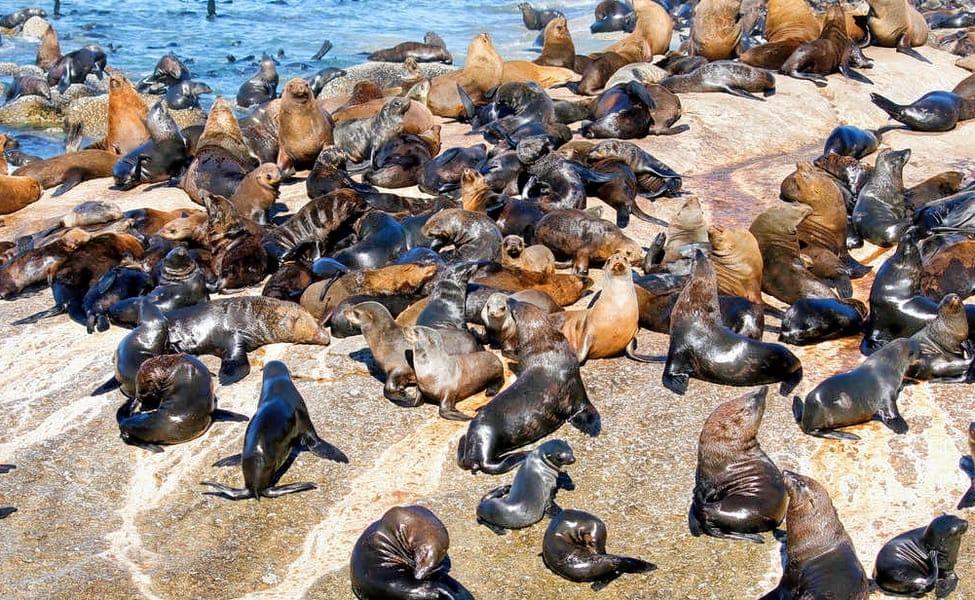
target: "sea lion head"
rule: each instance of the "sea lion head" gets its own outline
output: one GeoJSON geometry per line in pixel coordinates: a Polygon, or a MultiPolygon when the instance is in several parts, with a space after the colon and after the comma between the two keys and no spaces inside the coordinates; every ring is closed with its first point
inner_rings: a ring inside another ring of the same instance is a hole
{"type": "Polygon", "coordinates": [[[543,33],[543,39],[545,43],[552,42],[558,42],[570,39],[570,34],[567,23],[567,19],[563,16],[558,16],[547,24],[543,33]]]}
{"type": "Polygon", "coordinates": [[[718,444],[722,446],[731,445],[737,446],[755,439],[764,416],[768,387],[763,386],[753,391],[718,405],[707,419],[700,435],[699,454],[707,454],[710,447],[718,444]]]}
{"type": "Polygon", "coordinates": [[[183,246],[176,246],[166,254],[162,261],[162,272],[168,280],[183,279],[194,273],[198,270],[198,266],[196,262],[190,255],[188,250],[183,246]]]}
{"type": "Polygon", "coordinates": [[[543,310],[531,304],[508,298],[507,303],[508,311],[515,325],[518,339],[517,352],[519,360],[523,362],[531,359],[540,352],[556,349],[568,356],[574,356],[564,336],[558,329],[554,328],[543,310]]]}
{"type": "Polygon", "coordinates": [[[109,78],[109,87],[110,91],[119,90],[125,88],[127,84],[131,85],[125,77],[124,75],[117,73],[112,73],[109,78]]]}
{"type": "Polygon", "coordinates": [[[835,202],[842,201],[842,193],[834,179],[808,161],[797,162],[795,180],[801,199],[806,203],[817,203],[821,200],[829,198],[835,202]]]}
{"type": "Polygon", "coordinates": [[[176,122],[165,108],[162,101],[158,101],[149,110],[146,119],[146,125],[152,139],[156,141],[169,140],[178,140],[181,144],[184,140],[181,136],[180,129],[176,122]]]}
{"type": "Polygon", "coordinates": [[[783,470],[782,475],[789,497],[789,513],[791,514],[795,511],[805,513],[812,511],[817,511],[827,506],[831,506],[831,501],[827,492],[819,482],[809,477],[787,470],[783,470]]]}
{"type": "Polygon", "coordinates": [[[404,328],[404,337],[414,346],[414,350],[416,357],[422,360],[430,360],[431,357],[445,355],[447,354],[442,337],[439,332],[432,328],[424,326],[415,326],[413,327],[404,328]]]}
{"type": "Polygon", "coordinates": [[[890,149],[882,151],[878,156],[876,162],[876,170],[888,173],[900,173],[911,157],[911,148],[906,148],[902,150],[894,150],[890,149]]]}
{"type": "Polygon", "coordinates": [[[403,97],[394,97],[384,104],[384,105],[380,111],[382,118],[387,119],[397,117],[402,117],[409,109],[411,105],[411,101],[407,98],[403,97]]]}
{"type": "MultiPolygon", "coordinates": [[[[319,323],[312,314],[299,307],[297,310],[288,309],[288,314],[282,316],[278,322],[284,324],[284,331],[289,337],[302,343],[318,345],[329,345],[330,337],[327,327],[319,323]]],[[[290,307],[296,306],[292,303],[283,303],[290,307]]]]}
{"type": "Polygon", "coordinates": [[[716,276],[711,262],[701,249],[695,249],[691,277],[680,294],[672,312],[671,324],[690,318],[707,323],[722,322],[719,308],[716,276]]]}
{"type": "Polygon", "coordinates": [[[344,169],[349,158],[347,153],[339,147],[334,146],[325,146],[321,151],[316,159],[316,163],[315,168],[324,167],[328,167],[332,169],[344,169]]]}
{"type": "Polygon", "coordinates": [[[346,308],[344,316],[349,323],[362,329],[386,322],[392,321],[392,317],[388,309],[383,305],[374,301],[367,301],[346,308]]]}
{"type": "Polygon", "coordinates": [[[537,136],[531,136],[524,138],[518,143],[516,151],[519,161],[526,165],[530,165],[547,155],[552,151],[552,146],[551,141],[548,136],[542,135],[537,136]]]}
{"type": "Polygon", "coordinates": [[[502,252],[507,256],[511,258],[519,258],[525,249],[525,242],[520,236],[514,235],[507,235],[502,241],[502,252]]]}
{"type": "MultiPolygon", "coordinates": [[[[627,256],[625,252],[616,252],[607,259],[604,266],[604,274],[609,277],[631,277],[630,268],[629,268],[632,263],[632,258],[627,256]]],[[[639,258],[642,262],[643,255],[641,251],[639,258]]]]}
{"type": "Polygon", "coordinates": [[[135,397],[139,402],[141,411],[155,410],[159,405],[166,392],[172,388],[179,373],[177,367],[183,362],[187,360],[187,354],[169,354],[150,358],[141,364],[137,372],[135,397]]]}
{"type": "Polygon", "coordinates": [[[282,174],[279,167],[274,163],[264,163],[255,170],[256,181],[263,187],[276,191],[278,190],[282,181],[282,174]]]}
{"type": "Polygon", "coordinates": [[[286,83],[282,97],[284,101],[293,101],[299,104],[305,104],[315,97],[308,82],[301,78],[296,78],[291,79],[286,83]]]}
{"type": "Polygon", "coordinates": [[[488,322],[498,324],[502,323],[508,317],[508,309],[507,305],[508,295],[503,293],[493,293],[488,299],[483,309],[483,320],[485,320],[485,325],[488,326],[488,322]]]}
{"type": "Polygon", "coordinates": [[[934,519],[925,529],[923,536],[924,545],[928,550],[937,549],[939,566],[943,567],[945,563],[952,566],[957,559],[962,535],[967,532],[968,522],[961,518],[946,513],[934,519]]]}
{"type": "Polygon", "coordinates": [[[544,462],[554,469],[558,471],[564,466],[573,464],[576,460],[572,449],[566,441],[559,439],[556,439],[547,441],[538,447],[539,454],[544,462]]]}

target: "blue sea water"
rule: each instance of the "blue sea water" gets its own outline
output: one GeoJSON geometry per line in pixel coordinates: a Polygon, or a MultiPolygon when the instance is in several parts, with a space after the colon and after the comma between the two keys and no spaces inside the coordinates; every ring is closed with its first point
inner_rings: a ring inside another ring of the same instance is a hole
{"type": "MultiPolygon", "coordinates": [[[[294,76],[307,76],[327,66],[343,67],[365,61],[368,52],[409,40],[421,41],[425,32],[435,30],[447,43],[457,65],[462,65],[468,42],[478,32],[489,31],[499,52],[507,59],[531,59],[538,55],[532,48],[538,33],[526,30],[515,0],[217,0],[217,19],[206,19],[206,0],[155,0],[61,1],[61,19],[52,19],[53,1],[33,2],[0,0],[0,15],[28,6],[45,8],[60,37],[61,48],[64,53],[94,42],[106,49],[109,64],[123,70],[134,82],[150,72],[161,55],[171,51],[185,60],[195,79],[207,82],[216,93],[233,98],[240,84],[253,74],[263,52],[275,56],[283,49],[278,68],[281,83],[294,76]],[[334,44],[332,50],[320,61],[310,60],[326,38],[334,44]],[[227,56],[232,54],[238,61],[229,63],[227,56]]],[[[25,151],[47,157],[63,151],[60,132],[13,132],[25,151]]],[[[574,23],[589,25],[596,0],[554,0],[535,3],[536,7],[558,8],[574,23]]],[[[0,62],[33,63],[37,41],[5,36],[0,47],[0,62]]],[[[575,37],[578,51],[586,52],[606,43],[591,39],[587,31],[575,37]]]]}

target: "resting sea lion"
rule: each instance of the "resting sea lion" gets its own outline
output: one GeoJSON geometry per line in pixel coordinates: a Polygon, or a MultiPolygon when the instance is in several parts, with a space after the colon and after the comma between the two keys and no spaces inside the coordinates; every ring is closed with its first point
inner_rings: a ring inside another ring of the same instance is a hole
{"type": "Polygon", "coordinates": [[[659,84],[676,93],[689,92],[722,92],[741,97],[757,100],[764,100],[752,94],[762,92],[766,97],[775,93],[775,80],[772,74],[745,64],[727,61],[718,61],[708,63],[686,75],[672,75],[662,80],[659,84]]]}
{"type": "Polygon", "coordinates": [[[571,209],[557,209],[549,212],[538,222],[535,234],[535,241],[548,247],[557,253],[572,257],[574,270],[577,274],[584,275],[588,272],[590,261],[605,262],[611,256],[619,252],[633,265],[640,265],[644,255],[643,248],[636,242],[624,235],[620,229],[611,223],[581,210],[571,209]]]}
{"type": "Polygon", "coordinates": [[[203,271],[184,246],[175,246],[165,257],[162,262],[157,284],[144,298],[132,298],[118,302],[108,309],[108,318],[113,324],[128,327],[138,326],[140,304],[144,301],[155,306],[164,313],[177,308],[208,302],[209,296],[203,271]]]}
{"type": "Polygon", "coordinates": [[[195,203],[202,204],[205,193],[231,198],[235,193],[240,183],[248,173],[258,166],[245,142],[239,125],[228,103],[222,97],[218,97],[211,109],[204,128],[196,147],[194,157],[182,179],[180,186],[195,203]]]}
{"type": "Polygon", "coordinates": [[[555,270],[555,258],[551,251],[546,246],[539,244],[526,247],[525,242],[522,238],[516,235],[508,235],[503,238],[501,246],[501,264],[528,271],[546,274],[553,274],[555,270]]]}
{"type": "Polygon", "coordinates": [[[881,134],[876,131],[866,130],[850,125],[842,125],[833,129],[824,145],[823,156],[833,153],[860,159],[876,151],[881,140],[881,134]]]}
{"type": "Polygon", "coordinates": [[[110,325],[108,315],[110,308],[119,301],[130,300],[134,299],[149,291],[152,287],[152,277],[140,268],[126,267],[119,266],[111,269],[102,276],[85,294],[82,305],[86,315],[86,327],[89,334],[93,333],[97,330],[101,332],[108,330],[110,325]]]}
{"type": "Polygon", "coordinates": [[[741,0],[701,0],[696,7],[690,32],[689,43],[690,54],[703,57],[711,61],[733,58],[742,35],[742,25],[738,20],[738,15],[741,5],[741,0]]]}
{"type": "Polygon", "coordinates": [[[862,331],[867,315],[867,306],[853,298],[838,299],[830,298],[801,298],[791,305],[782,318],[779,341],[795,345],[809,345],[844,337],[859,335],[862,331]]]}
{"type": "Polygon", "coordinates": [[[495,261],[500,260],[502,236],[494,221],[484,214],[454,208],[442,210],[432,216],[422,228],[422,234],[439,240],[442,245],[453,245],[455,249],[444,257],[449,261],[475,261],[486,260],[495,261]]]}
{"type": "Polygon", "coordinates": [[[494,48],[489,34],[481,33],[474,37],[468,47],[464,66],[461,70],[441,75],[432,79],[427,104],[433,114],[446,118],[471,117],[467,106],[468,98],[476,102],[482,99],[484,93],[500,84],[503,67],[503,60],[494,48]]]}
{"type": "Polygon", "coordinates": [[[117,153],[94,149],[90,149],[65,154],[27,164],[15,170],[12,175],[16,177],[29,177],[37,180],[42,188],[46,189],[58,187],[51,195],[60,196],[84,181],[111,176],[118,157],[117,153]]]}
{"type": "Polygon", "coordinates": [[[968,529],[968,522],[952,515],[944,514],[932,520],[929,525],[902,533],[884,544],[876,557],[874,579],[880,588],[891,594],[919,597],[935,590],[937,598],[946,598],[956,587],[959,579],[954,571],[962,536],[968,529]]]}
{"type": "Polygon", "coordinates": [[[879,45],[889,47],[896,47],[897,51],[914,57],[925,62],[930,62],[913,48],[925,45],[928,39],[929,29],[922,15],[906,0],[867,0],[870,7],[870,15],[867,22],[874,42],[879,45]]]}
{"type": "Polygon", "coordinates": [[[910,104],[900,105],[876,93],[871,93],[872,102],[887,113],[892,118],[904,124],[910,129],[915,131],[936,132],[953,130],[959,122],[975,118],[975,98],[967,98],[951,92],[941,91],[932,91],[910,104]]]}
{"type": "Polygon", "coordinates": [[[588,154],[588,158],[591,162],[613,158],[621,160],[628,165],[637,177],[640,191],[652,198],[657,196],[677,193],[682,187],[682,178],[675,171],[636,145],[631,142],[618,140],[609,140],[600,142],[594,146],[588,154]]]}
{"type": "Polygon", "coordinates": [[[163,107],[161,103],[156,103],[149,111],[145,119],[150,138],[120,158],[113,168],[113,176],[116,186],[123,190],[132,189],[140,184],[161,182],[180,175],[191,159],[186,144],[176,123],[163,107]]]}
{"type": "Polygon", "coordinates": [[[543,30],[550,22],[559,17],[565,17],[559,10],[547,9],[539,10],[532,7],[530,3],[524,2],[517,5],[521,13],[525,27],[530,30],[543,30]]]}
{"type": "Polygon", "coordinates": [[[938,306],[937,316],[909,338],[914,352],[914,360],[904,377],[920,381],[957,382],[970,382],[973,378],[971,371],[973,357],[969,338],[969,326],[964,305],[960,297],[954,294],[949,294],[942,299],[938,306]]]}
{"type": "Polygon", "coordinates": [[[818,39],[802,43],[781,66],[780,72],[796,78],[813,81],[818,87],[826,86],[825,76],[839,71],[846,77],[864,83],[872,84],[870,80],[852,68],[851,60],[852,52],[859,50],[847,33],[846,16],[843,7],[838,4],[832,4],[827,8],[826,19],[822,32],[818,39]]]}

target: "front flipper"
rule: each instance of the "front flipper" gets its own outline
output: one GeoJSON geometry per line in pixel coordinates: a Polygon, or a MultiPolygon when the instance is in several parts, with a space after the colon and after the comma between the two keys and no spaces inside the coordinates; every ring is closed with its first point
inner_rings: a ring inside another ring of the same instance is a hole
{"type": "Polygon", "coordinates": [[[316,484],[309,482],[300,482],[296,483],[271,487],[261,491],[259,495],[270,498],[276,498],[288,494],[318,489],[316,484]]]}
{"type": "Polygon", "coordinates": [[[872,85],[873,81],[862,74],[846,65],[842,65],[839,69],[840,71],[846,78],[859,82],[872,85]]]}
{"type": "Polygon", "coordinates": [[[732,86],[722,86],[721,88],[724,92],[734,96],[745,98],[753,100],[765,102],[765,99],[754,95],[746,91],[731,87],[732,86]]]}
{"type": "Polygon", "coordinates": [[[203,492],[203,495],[209,495],[223,497],[232,500],[241,500],[254,497],[251,491],[245,488],[233,488],[214,482],[206,481],[202,481],[201,484],[214,488],[214,491],[209,491],[203,492]]]}
{"type": "Polygon", "coordinates": [[[487,474],[496,475],[505,473],[520,465],[527,457],[527,452],[515,452],[507,454],[502,458],[495,462],[485,462],[479,465],[479,470],[487,474]]]}
{"type": "Polygon", "coordinates": [[[241,380],[250,373],[250,365],[248,361],[245,344],[238,336],[235,336],[231,346],[223,358],[219,372],[219,380],[222,385],[230,385],[241,380]]]}
{"type": "Polygon", "coordinates": [[[456,409],[451,402],[444,401],[439,406],[439,414],[441,418],[454,421],[469,421],[473,418],[456,409]]]}
{"type": "Polygon", "coordinates": [[[502,536],[507,534],[507,529],[486,521],[480,518],[477,519],[478,524],[483,525],[497,535],[502,536]]]}
{"type": "Polygon", "coordinates": [[[215,422],[246,422],[250,419],[245,415],[221,409],[215,409],[211,415],[212,420],[215,422]]]}
{"type": "Polygon", "coordinates": [[[157,444],[142,441],[131,437],[125,434],[121,434],[120,437],[125,444],[136,447],[155,453],[160,453],[164,452],[163,448],[157,444]]]}
{"type": "Polygon", "coordinates": [[[482,497],[481,502],[488,500],[494,499],[501,498],[509,494],[512,486],[510,485],[503,485],[489,491],[482,497]]]}
{"type": "Polygon", "coordinates": [[[16,468],[16,466],[11,464],[0,464],[0,474],[6,474],[16,468]]]}
{"type": "Polygon", "coordinates": [[[926,63],[931,64],[931,61],[922,55],[910,45],[907,33],[903,33],[897,43],[896,48],[896,52],[904,54],[926,63]]]}
{"type": "Polygon", "coordinates": [[[212,466],[217,467],[225,467],[240,466],[242,462],[242,455],[238,453],[234,455],[228,456],[215,462],[212,466]]]}
{"type": "Polygon", "coordinates": [[[895,433],[899,434],[903,434],[907,433],[909,428],[908,425],[901,415],[895,413],[891,415],[890,414],[880,413],[878,416],[880,421],[895,433]]]}
{"type": "Polygon", "coordinates": [[[858,441],[862,438],[854,434],[837,430],[821,429],[815,429],[808,432],[807,433],[812,436],[828,439],[851,441],[858,441]]]}
{"type": "Polygon", "coordinates": [[[8,517],[15,512],[17,512],[18,509],[14,507],[0,507],[0,519],[4,519],[8,517]]]}
{"type": "Polygon", "coordinates": [[[581,432],[591,437],[597,437],[601,430],[601,418],[596,408],[587,400],[585,405],[576,413],[569,418],[569,423],[581,432]]]}

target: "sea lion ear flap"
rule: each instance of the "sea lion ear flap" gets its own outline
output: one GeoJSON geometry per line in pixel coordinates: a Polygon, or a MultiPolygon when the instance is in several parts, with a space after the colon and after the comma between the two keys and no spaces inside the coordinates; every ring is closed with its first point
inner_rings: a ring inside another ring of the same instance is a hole
{"type": "Polygon", "coordinates": [[[166,323],[166,318],[160,309],[154,304],[147,299],[142,299],[139,304],[139,320],[140,326],[145,326],[152,329],[158,329],[164,327],[166,323]]]}

